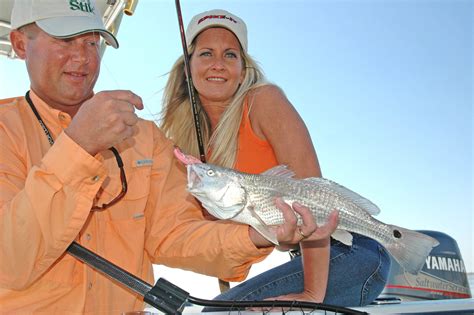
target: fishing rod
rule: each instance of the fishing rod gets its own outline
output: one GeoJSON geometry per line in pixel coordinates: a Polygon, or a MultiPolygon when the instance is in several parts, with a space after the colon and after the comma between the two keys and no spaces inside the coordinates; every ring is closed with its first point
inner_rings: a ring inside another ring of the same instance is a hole
{"type": "MultiPolygon", "coordinates": [[[[192,111],[196,134],[199,149],[199,153],[201,162],[205,163],[206,161],[205,153],[204,148],[199,114],[199,110],[202,109],[199,97],[195,95],[195,90],[190,69],[190,60],[187,48],[187,44],[185,35],[184,26],[181,10],[180,2],[179,0],[175,0],[176,9],[177,13],[178,21],[183,52],[183,56],[185,69],[185,73],[187,80],[188,93],[189,95],[192,111]]],[[[218,279],[219,285],[221,292],[224,292],[230,289],[230,283],[221,279],[218,279]]]]}
{"type": "Polygon", "coordinates": [[[187,80],[188,94],[189,94],[196,134],[199,150],[200,159],[204,164],[206,161],[203,141],[199,114],[199,110],[201,109],[199,97],[195,94],[195,90],[190,69],[190,64],[186,41],[184,28],[181,11],[180,2],[179,0],[175,0],[176,7],[181,40],[182,43],[185,73],[187,80]]]}
{"type": "MultiPolygon", "coordinates": [[[[199,97],[195,94],[195,90],[190,69],[190,59],[187,47],[187,44],[182,16],[180,2],[179,0],[175,0],[179,29],[183,52],[184,66],[185,75],[187,80],[187,85],[191,106],[195,128],[199,151],[200,159],[204,164],[206,161],[199,114],[199,110],[202,109],[199,97]]],[[[221,293],[227,290],[230,288],[230,283],[218,278],[221,293]]],[[[208,304],[198,304],[200,303],[204,303],[205,300],[194,299],[196,305],[210,305],[208,304]]],[[[223,305],[237,307],[238,302],[231,302],[223,305]]],[[[251,307],[248,304],[242,306],[251,307]]],[[[263,303],[267,306],[271,306],[269,304],[263,303]]],[[[274,301],[278,303],[283,301],[274,301]]],[[[214,306],[222,305],[218,303],[219,304],[214,306]]]]}
{"type": "Polygon", "coordinates": [[[85,263],[109,278],[119,283],[143,297],[145,302],[166,314],[181,314],[185,307],[187,302],[196,305],[210,307],[218,307],[220,310],[224,308],[227,312],[244,310],[247,308],[258,308],[269,309],[282,308],[282,313],[287,312],[289,308],[294,311],[315,310],[331,311],[343,314],[351,314],[358,315],[367,313],[348,308],[319,303],[306,302],[302,301],[281,301],[277,300],[251,301],[218,301],[195,298],[191,296],[185,291],[173,284],[162,278],[159,278],[154,286],[153,286],[88,249],[80,245],[76,242],[72,242],[66,251],[72,256],[85,263]]]}

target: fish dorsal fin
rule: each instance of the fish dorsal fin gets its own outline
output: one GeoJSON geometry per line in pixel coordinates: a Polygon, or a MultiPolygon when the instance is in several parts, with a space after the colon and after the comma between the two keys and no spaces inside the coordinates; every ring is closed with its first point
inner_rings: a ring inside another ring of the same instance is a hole
{"type": "Polygon", "coordinates": [[[272,176],[277,176],[287,178],[293,178],[295,175],[295,173],[289,169],[288,168],[286,165],[279,165],[264,171],[266,172],[261,173],[261,175],[272,176]]]}
{"type": "Polygon", "coordinates": [[[327,179],[323,178],[316,177],[306,178],[303,180],[314,183],[321,186],[325,186],[329,189],[335,191],[345,199],[349,200],[372,215],[376,215],[380,213],[380,210],[377,205],[376,205],[369,200],[361,196],[355,192],[337,183],[327,179]]]}
{"type": "Polygon", "coordinates": [[[351,235],[348,231],[340,229],[336,229],[331,236],[331,237],[348,246],[351,246],[352,244],[353,239],[352,234],[351,235]]]}

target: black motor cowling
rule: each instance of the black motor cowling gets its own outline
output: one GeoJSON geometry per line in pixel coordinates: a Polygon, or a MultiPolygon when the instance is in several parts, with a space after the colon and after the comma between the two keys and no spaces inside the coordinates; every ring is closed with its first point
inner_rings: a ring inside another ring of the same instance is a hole
{"type": "Polygon", "coordinates": [[[421,271],[416,276],[407,272],[392,258],[391,261],[392,264],[388,281],[382,293],[378,299],[391,298],[397,298],[401,300],[423,300],[472,298],[464,263],[456,241],[446,234],[436,231],[424,231],[418,231],[438,240],[440,244],[433,249],[428,257],[421,271]]]}

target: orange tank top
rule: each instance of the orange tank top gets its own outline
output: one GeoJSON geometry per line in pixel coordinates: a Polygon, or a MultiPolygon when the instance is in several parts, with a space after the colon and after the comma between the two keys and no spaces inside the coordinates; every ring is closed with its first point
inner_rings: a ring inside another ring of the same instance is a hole
{"type": "Polygon", "coordinates": [[[254,174],[261,173],[273,167],[279,165],[272,147],[269,142],[260,138],[253,132],[249,116],[249,110],[247,101],[245,101],[242,120],[238,133],[238,148],[235,166],[236,169],[242,172],[250,173],[254,174]]]}

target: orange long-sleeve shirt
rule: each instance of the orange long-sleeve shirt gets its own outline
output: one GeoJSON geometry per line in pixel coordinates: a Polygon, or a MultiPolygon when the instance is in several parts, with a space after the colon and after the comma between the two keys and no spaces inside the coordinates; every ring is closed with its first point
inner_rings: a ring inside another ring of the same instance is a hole
{"type": "Polygon", "coordinates": [[[40,125],[23,97],[0,101],[0,314],[114,314],[143,308],[142,298],[93,270],[64,252],[71,242],[76,241],[153,285],[152,263],[182,268],[232,281],[240,281],[245,278],[252,264],[264,258],[272,249],[257,250],[248,237],[248,226],[219,221],[205,221],[195,201],[185,190],[186,176],[172,153],[173,145],[152,122],[140,120],[137,135],[116,147],[123,160],[128,183],[128,192],[120,202],[102,212],[90,212],[92,205],[107,203],[117,195],[121,188],[119,170],[112,152],[106,151],[92,157],[61,131],[72,121],[67,114],[51,108],[31,92],[31,97],[40,115],[55,139],[54,146],[50,145],[40,125]]]}

